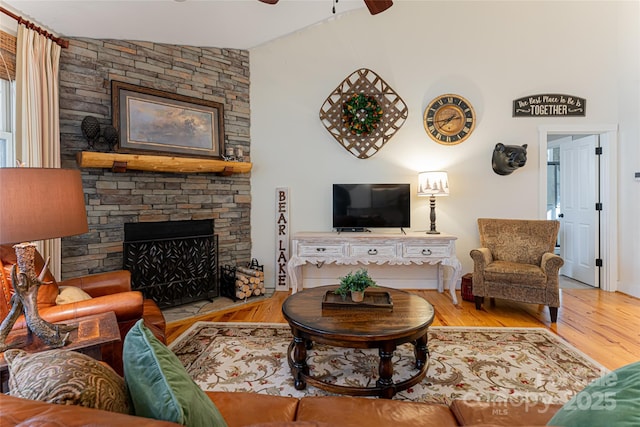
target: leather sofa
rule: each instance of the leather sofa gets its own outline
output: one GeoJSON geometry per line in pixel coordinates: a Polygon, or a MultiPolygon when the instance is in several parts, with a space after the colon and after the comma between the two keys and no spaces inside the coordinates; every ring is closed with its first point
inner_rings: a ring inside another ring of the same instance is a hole
{"type": "MultiPolygon", "coordinates": [[[[206,392],[210,399],[215,403],[229,427],[251,426],[274,427],[324,427],[335,426],[346,427],[355,426],[378,427],[414,427],[419,425],[444,427],[461,425],[522,426],[544,426],[559,409],[561,405],[490,403],[484,402],[456,400],[449,406],[437,404],[381,399],[339,396],[294,398],[242,392],[206,392]]],[[[110,426],[116,425],[122,427],[173,426],[177,424],[76,406],[49,404],[0,394],[0,425],[7,427],[19,425],[110,426]]]]}
{"type": "MultiPolygon", "coordinates": [[[[130,274],[126,269],[112,272],[100,273],[57,282],[49,272],[45,277],[43,285],[39,287],[37,300],[39,314],[43,319],[53,323],[95,314],[113,311],[116,316],[121,337],[121,341],[112,346],[112,350],[102,356],[119,374],[123,375],[122,362],[122,343],[126,334],[139,319],[144,319],[145,324],[161,342],[166,343],[165,330],[166,322],[162,313],[153,300],[145,299],[140,292],[131,290],[130,274]],[[70,286],[79,288],[91,296],[92,299],[59,305],[55,303],[61,286],[70,286]]],[[[14,291],[11,281],[10,270],[16,262],[15,250],[9,245],[0,245],[0,319],[4,319],[11,308],[10,298],[14,291]]],[[[35,265],[38,272],[42,270],[44,262],[40,254],[36,253],[35,265]]],[[[20,316],[13,329],[26,327],[24,316],[20,316]]]]}

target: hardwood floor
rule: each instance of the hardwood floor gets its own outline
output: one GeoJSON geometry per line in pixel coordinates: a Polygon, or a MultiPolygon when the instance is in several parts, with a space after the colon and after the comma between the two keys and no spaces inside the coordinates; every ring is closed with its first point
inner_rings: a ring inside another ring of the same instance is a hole
{"type": "MultiPolygon", "coordinates": [[[[434,290],[411,291],[425,298],[434,306],[436,314],[433,325],[446,326],[525,327],[543,327],[552,331],[595,360],[609,369],[615,369],[630,363],[640,360],[640,300],[621,293],[606,292],[596,289],[562,289],[561,294],[561,303],[557,324],[551,324],[547,307],[497,300],[494,306],[486,304],[481,311],[476,311],[474,303],[463,301],[458,292],[459,306],[454,306],[446,293],[439,293],[434,290]]],[[[288,293],[284,292],[277,292],[268,301],[244,304],[240,307],[173,322],[167,325],[167,342],[173,341],[195,321],[286,323],[281,312],[281,306],[288,293]]]]}

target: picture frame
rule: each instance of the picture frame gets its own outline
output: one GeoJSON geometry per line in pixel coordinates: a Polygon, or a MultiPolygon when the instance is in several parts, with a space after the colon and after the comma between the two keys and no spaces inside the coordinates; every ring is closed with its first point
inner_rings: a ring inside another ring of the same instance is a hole
{"type": "Polygon", "coordinates": [[[119,81],[111,80],[112,111],[112,124],[118,130],[119,142],[117,151],[127,153],[168,154],[183,157],[223,158],[224,150],[224,107],[222,103],[200,99],[119,81]]]}

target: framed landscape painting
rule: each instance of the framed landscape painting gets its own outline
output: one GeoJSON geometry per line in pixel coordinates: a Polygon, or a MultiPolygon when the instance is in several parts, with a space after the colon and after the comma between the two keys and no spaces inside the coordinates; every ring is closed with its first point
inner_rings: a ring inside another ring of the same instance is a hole
{"type": "Polygon", "coordinates": [[[112,115],[113,125],[119,132],[119,152],[169,154],[181,156],[221,158],[224,151],[224,141],[223,104],[135,85],[113,80],[111,84],[112,96],[112,115]]]}

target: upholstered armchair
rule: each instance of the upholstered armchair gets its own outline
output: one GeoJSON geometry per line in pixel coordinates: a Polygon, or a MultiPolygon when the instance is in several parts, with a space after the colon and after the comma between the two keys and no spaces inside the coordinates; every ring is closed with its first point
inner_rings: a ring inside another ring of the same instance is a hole
{"type": "Polygon", "coordinates": [[[477,220],[481,247],[470,251],[474,264],[472,284],[476,308],[480,310],[485,297],[497,298],[528,303],[548,305],[552,323],[556,322],[560,302],[558,277],[560,268],[564,262],[562,258],[553,253],[559,229],[559,222],[554,220],[525,220],[480,218],[477,220]]]}
{"type": "MultiPolygon", "coordinates": [[[[43,319],[53,323],[111,311],[115,313],[122,341],[114,346],[112,353],[103,354],[103,359],[122,375],[122,343],[127,332],[140,318],[144,319],[146,324],[161,341],[165,342],[165,320],[163,314],[153,300],[143,298],[140,292],[131,290],[130,274],[126,269],[112,272],[102,273],[57,282],[51,274],[47,273],[44,278],[45,284],[39,287],[37,299],[38,311],[43,319]],[[79,288],[92,298],[58,305],[56,300],[64,286],[79,288]]],[[[11,307],[10,299],[14,291],[11,281],[10,271],[16,260],[15,252],[11,245],[0,245],[0,321],[6,317],[11,307]]],[[[35,266],[38,273],[43,269],[44,262],[40,254],[36,253],[35,266]]],[[[27,327],[24,314],[15,322],[14,329],[27,327]]]]}

